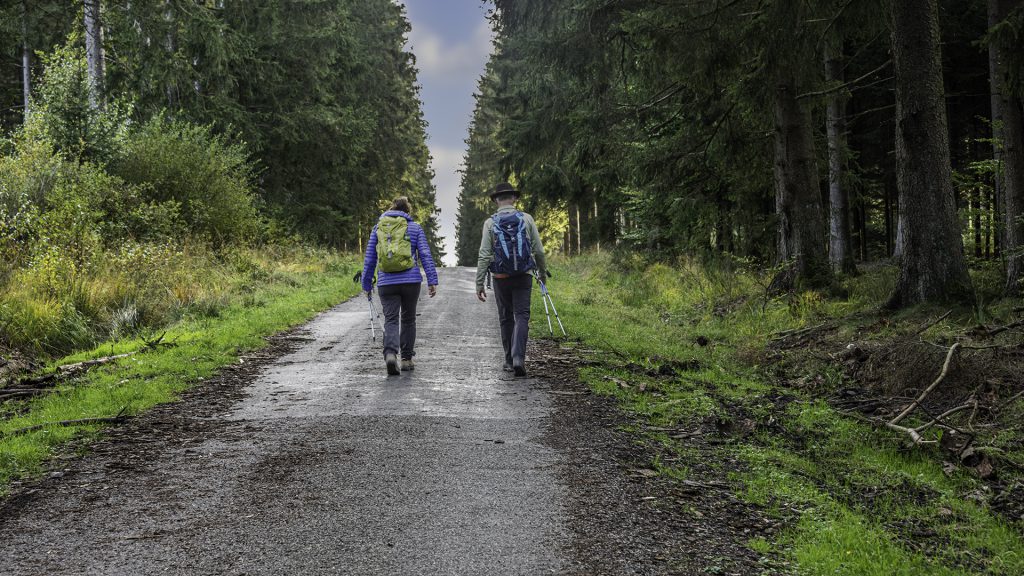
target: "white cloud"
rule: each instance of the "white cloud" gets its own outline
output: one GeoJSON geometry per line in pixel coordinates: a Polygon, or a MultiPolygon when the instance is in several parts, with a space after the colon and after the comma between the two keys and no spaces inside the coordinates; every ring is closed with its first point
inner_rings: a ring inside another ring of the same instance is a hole
{"type": "Polygon", "coordinates": [[[435,172],[434,182],[437,192],[437,205],[441,212],[439,220],[441,234],[445,240],[445,248],[449,255],[444,259],[447,265],[455,264],[456,221],[461,176],[459,172],[465,151],[465,129],[472,114],[473,100],[471,95],[491,53],[493,34],[488,20],[482,18],[474,29],[459,28],[455,22],[451,22],[454,34],[432,28],[424,22],[413,21],[406,48],[415,54],[425,114],[428,123],[428,144],[433,158],[432,165],[435,172]]]}
{"type": "Polygon", "coordinates": [[[438,145],[431,145],[432,165],[435,171],[434,183],[437,190],[437,206],[441,209],[440,232],[445,239],[445,245],[448,255],[445,260],[446,264],[453,265],[455,261],[455,233],[456,217],[458,210],[458,198],[461,176],[458,172],[463,162],[464,149],[447,147],[438,145]]]}
{"type": "Polygon", "coordinates": [[[493,34],[489,23],[485,20],[478,25],[470,38],[463,41],[450,43],[440,35],[424,26],[414,26],[409,35],[407,46],[415,55],[421,78],[443,79],[448,78],[461,81],[468,75],[474,78],[481,72],[487,60],[491,50],[493,34]]]}

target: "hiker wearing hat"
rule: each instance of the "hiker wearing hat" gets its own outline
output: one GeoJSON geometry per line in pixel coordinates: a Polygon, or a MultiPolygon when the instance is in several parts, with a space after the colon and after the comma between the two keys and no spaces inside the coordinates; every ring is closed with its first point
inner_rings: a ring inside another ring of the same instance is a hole
{"type": "Polygon", "coordinates": [[[515,207],[519,192],[509,183],[505,182],[497,185],[489,195],[497,206],[497,212],[484,223],[478,258],[476,285],[477,296],[480,301],[486,302],[485,282],[487,274],[491,275],[495,300],[498,307],[501,337],[505,356],[503,370],[513,372],[518,376],[526,376],[525,357],[529,326],[532,273],[536,272],[542,278],[546,278],[546,266],[545,255],[538,230],[533,218],[515,207]]]}
{"type": "Polygon", "coordinates": [[[372,296],[374,268],[378,268],[377,289],[385,318],[384,325],[383,350],[388,375],[400,374],[397,355],[401,353],[401,370],[410,371],[414,369],[413,357],[416,334],[416,309],[423,279],[420,270],[420,264],[426,273],[429,297],[435,297],[438,278],[428,243],[422,227],[412,219],[410,202],[405,196],[394,200],[390,210],[384,212],[371,232],[366,250],[362,278],[362,288],[368,298],[372,296]]]}

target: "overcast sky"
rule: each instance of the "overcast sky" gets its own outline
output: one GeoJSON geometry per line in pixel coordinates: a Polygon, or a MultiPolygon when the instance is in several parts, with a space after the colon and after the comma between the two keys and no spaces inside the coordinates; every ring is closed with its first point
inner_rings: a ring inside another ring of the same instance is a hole
{"type": "Polygon", "coordinates": [[[409,20],[412,26],[408,46],[416,56],[425,118],[428,123],[428,143],[432,154],[438,205],[441,210],[440,227],[448,253],[445,264],[454,265],[455,233],[460,176],[458,172],[463,156],[474,104],[473,96],[478,78],[483,71],[491,50],[491,29],[486,19],[487,7],[482,0],[398,0],[405,4],[409,20]]]}

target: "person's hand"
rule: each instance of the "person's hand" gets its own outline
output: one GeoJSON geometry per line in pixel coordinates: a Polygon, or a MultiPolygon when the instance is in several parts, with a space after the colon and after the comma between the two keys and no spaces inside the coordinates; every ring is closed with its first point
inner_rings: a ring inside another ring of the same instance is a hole
{"type": "Polygon", "coordinates": [[[482,289],[477,291],[477,298],[482,302],[486,302],[486,291],[482,289]]]}
{"type": "Polygon", "coordinates": [[[428,293],[431,298],[435,297],[437,292],[437,286],[435,285],[432,285],[428,286],[428,293]]]}
{"type": "Polygon", "coordinates": [[[372,300],[372,291],[365,291],[364,293],[366,296],[368,300],[372,300]]]}

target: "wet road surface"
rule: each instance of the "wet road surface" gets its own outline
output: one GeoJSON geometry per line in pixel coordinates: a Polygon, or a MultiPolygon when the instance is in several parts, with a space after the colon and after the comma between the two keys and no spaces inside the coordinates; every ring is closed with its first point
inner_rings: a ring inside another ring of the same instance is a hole
{"type": "Polygon", "coordinates": [[[378,344],[370,342],[367,304],[359,297],[314,319],[298,349],[272,363],[247,389],[248,396],[219,417],[217,432],[179,445],[160,445],[157,458],[119,472],[114,465],[64,479],[46,507],[35,511],[27,507],[0,522],[0,574],[561,574],[567,567],[566,489],[557,480],[562,456],[542,440],[553,406],[542,382],[512,379],[500,370],[501,356],[494,304],[475,301],[472,269],[443,269],[438,297],[420,299],[416,371],[387,378],[378,344]]]}

